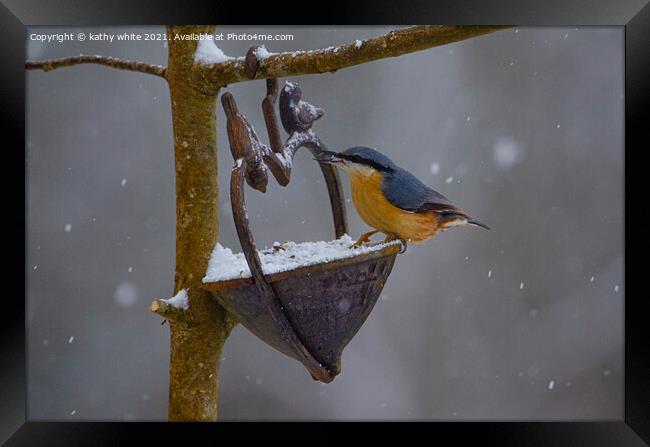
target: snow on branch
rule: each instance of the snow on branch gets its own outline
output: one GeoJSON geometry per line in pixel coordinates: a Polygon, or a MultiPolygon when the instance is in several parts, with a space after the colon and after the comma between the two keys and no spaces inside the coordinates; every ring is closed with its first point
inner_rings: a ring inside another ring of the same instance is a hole
{"type": "Polygon", "coordinates": [[[186,312],[189,308],[189,302],[187,289],[181,289],[174,297],[167,299],[157,299],[152,302],[149,308],[151,312],[156,313],[168,320],[177,321],[182,321],[186,319],[186,312]]]}
{"type": "MultiPolygon", "coordinates": [[[[391,31],[384,35],[339,46],[315,50],[275,53],[264,51],[256,51],[256,55],[260,54],[264,57],[258,57],[256,70],[252,70],[253,79],[276,78],[291,76],[331,72],[348,67],[389,57],[394,57],[442,45],[459,41],[508,28],[507,26],[459,26],[437,25],[435,26],[415,26],[391,31]]],[[[200,82],[206,87],[218,88],[224,85],[250,80],[246,73],[251,71],[245,70],[246,62],[243,58],[233,58],[213,64],[203,64],[196,66],[200,72],[200,82]]]]}
{"type": "Polygon", "coordinates": [[[124,60],[117,58],[107,56],[91,55],[81,55],[70,57],[38,61],[27,60],[25,64],[25,69],[41,69],[45,71],[82,64],[98,64],[114,68],[149,74],[165,78],[166,76],[166,68],[162,66],[136,61],[124,60]]]}

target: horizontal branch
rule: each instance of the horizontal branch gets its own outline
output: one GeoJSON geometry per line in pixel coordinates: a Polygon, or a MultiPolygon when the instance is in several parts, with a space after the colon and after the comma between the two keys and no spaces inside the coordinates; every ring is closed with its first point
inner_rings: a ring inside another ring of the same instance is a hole
{"type": "MultiPolygon", "coordinates": [[[[315,50],[278,53],[259,60],[254,79],[274,78],[330,72],[344,68],[390,57],[394,57],[446,44],[460,41],[507,28],[509,26],[455,26],[439,25],[437,26],[417,26],[391,31],[384,35],[335,47],[315,50]]],[[[246,74],[245,61],[242,57],[214,64],[198,65],[199,82],[204,87],[214,89],[228,84],[250,80],[246,74]]]]}
{"type": "Polygon", "coordinates": [[[188,313],[185,309],[177,307],[167,303],[166,300],[160,299],[156,299],[149,305],[149,311],[155,313],[168,320],[179,322],[188,320],[188,313]]]}
{"type": "Polygon", "coordinates": [[[80,55],[77,56],[39,61],[26,61],[25,66],[26,69],[41,69],[45,71],[49,71],[60,68],[83,64],[97,64],[119,69],[145,73],[165,78],[166,76],[166,68],[162,66],[135,61],[125,60],[107,56],[91,55],[80,55]]]}

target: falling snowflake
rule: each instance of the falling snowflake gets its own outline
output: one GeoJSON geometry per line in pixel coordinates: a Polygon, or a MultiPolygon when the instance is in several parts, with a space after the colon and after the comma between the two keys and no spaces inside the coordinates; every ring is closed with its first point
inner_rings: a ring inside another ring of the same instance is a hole
{"type": "MultiPolygon", "coordinates": [[[[124,308],[128,308],[134,305],[137,300],[137,292],[136,288],[134,284],[128,281],[123,281],[119,283],[114,292],[114,300],[118,307],[124,308]]],[[[129,272],[132,270],[130,267],[129,272]]]]}
{"type": "Polygon", "coordinates": [[[495,163],[499,168],[508,169],[512,167],[520,161],[522,157],[520,146],[512,138],[506,137],[501,137],[494,142],[493,149],[493,158],[495,163]]]}

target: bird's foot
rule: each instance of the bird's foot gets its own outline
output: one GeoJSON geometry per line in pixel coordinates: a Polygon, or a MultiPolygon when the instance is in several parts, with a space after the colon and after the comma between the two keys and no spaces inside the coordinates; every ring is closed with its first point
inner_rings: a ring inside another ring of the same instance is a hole
{"type": "Polygon", "coordinates": [[[395,234],[393,233],[386,233],[386,236],[383,242],[381,243],[388,243],[396,240],[400,238],[395,234]]]}
{"type": "Polygon", "coordinates": [[[370,237],[378,232],[378,230],[374,230],[363,234],[356,242],[349,247],[350,248],[358,248],[369,241],[370,237]]]}
{"type": "Polygon", "coordinates": [[[402,254],[406,252],[407,246],[407,241],[403,239],[398,237],[397,235],[393,233],[389,233],[384,240],[383,243],[386,243],[398,240],[400,241],[402,247],[399,253],[400,254],[402,254]]]}

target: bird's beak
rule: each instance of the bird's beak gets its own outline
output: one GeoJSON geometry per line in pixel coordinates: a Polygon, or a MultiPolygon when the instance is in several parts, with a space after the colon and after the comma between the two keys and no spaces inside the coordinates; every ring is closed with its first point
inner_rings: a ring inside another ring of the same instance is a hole
{"type": "Polygon", "coordinates": [[[343,162],[343,159],[339,157],[336,152],[323,150],[317,155],[314,159],[320,163],[325,164],[338,164],[343,162]]]}

